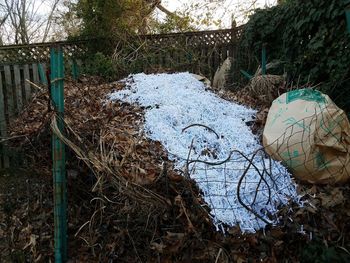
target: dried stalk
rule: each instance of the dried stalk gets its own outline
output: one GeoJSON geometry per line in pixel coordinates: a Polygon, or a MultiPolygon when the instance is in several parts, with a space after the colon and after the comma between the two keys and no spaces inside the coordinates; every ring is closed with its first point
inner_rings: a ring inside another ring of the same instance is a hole
{"type": "MultiPolygon", "coordinates": [[[[60,139],[70,148],[76,153],[77,157],[83,161],[94,173],[96,175],[103,173],[109,175],[108,179],[117,189],[121,189],[124,194],[135,200],[139,200],[141,202],[151,204],[157,206],[165,207],[169,206],[168,200],[161,196],[146,188],[145,188],[138,184],[129,181],[123,177],[116,171],[109,167],[107,163],[102,162],[96,155],[91,152],[87,154],[79,147],[62,134],[57,125],[56,117],[57,116],[53,115],[51,123],[51,129],[56,136],[60,139]]],[[[65,123],[66,126],[70,126],[66,122],[65,123]]]]}

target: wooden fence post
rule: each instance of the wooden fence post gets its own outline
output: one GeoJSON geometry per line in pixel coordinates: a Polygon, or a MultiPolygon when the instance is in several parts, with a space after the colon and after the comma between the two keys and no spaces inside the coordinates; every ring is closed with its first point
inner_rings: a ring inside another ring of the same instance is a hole
{"type": "MultiPolygon", "coordinates": [[[[5,107],[3,91],[4,90],[2,78],[1,73],[0,71],[0,140],[7,137],[7,125],[5,115],[5,107]]],[[[9,168],[9,160],[8,156],[5,155],[7,154],[1,154],[2,153],[4,152],[4,144],[2,143],[1,142],[0,146],[0,168],[9,168]]]]}

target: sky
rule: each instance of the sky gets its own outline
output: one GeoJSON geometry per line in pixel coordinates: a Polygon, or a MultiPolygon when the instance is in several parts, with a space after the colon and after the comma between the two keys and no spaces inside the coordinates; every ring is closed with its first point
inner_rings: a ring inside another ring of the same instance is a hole
{"type": "MultiPolygon", "coordinates": [[[[210,5],[215,11],[213,17],[218,20],[218,19],[222,20],[221,26],[211,25],[201,29],[206,29],[227,28],[231,27],[231,18],[233,14],[238,25],[242,24],[246,22],[248,18],[244,13],[245,13],[247,9],[252,9],[252,2],[254,1],[257,3],[253,6],[256,8],[263,8],[267,6],[271,6],[276,4],[277,0],[205,0],[207,1],[199,0],[162,0],[162,5],[166,7],[169,11],[184,11],[189,5],[198,3],[199,6],[203,5],[203,2],[211,2],[210,5]]],[[[41,3],[40,9],[41,13],[45,14],[49,10],[53,0],[34,0],[37,4],[41,3]]],[[[199,7],[198,10],[191,13],[199,18],[203,16],[204,9],[199,7]]],[[[159,12],[158,12],[157,16],[160,18],[164,18],[164,14],[159,12]]]]}
{"type": "MultiPolygon", "coordinates": [[[[232,14],[235,18],[237,24],[244,24],[247,20],[247,16],[244,15],[245,11],[252,8],[252,0],[211,0],[211,5],[215,10],[214,18],[222,20],[221,28],[227,28],[231,26],[231,20],[232,14]]],[[[171,11],[181,10],[185,10],[187,6],[191,3],[199,3],[199,5],[204,2],[201,0],[163,0],[161,3],[171,11]]],[[[267,6],[272,6],[276,4],[277,0],[256,0],[255,8],[263,8],[267,6]]],[[[196,15],[200,16],[203,10],[199,9],[196,15]]],[[[216,28],[216,26],[211,26],[212,28],[216,28]]]]}
{"type": "MultiPolygon", "coordinates": [[[[173,11],[177,8],[181,7],[181,5],[187,2],[191,2],[191,0],[162,0],[163,4],[171,10],[173,11]]],[[[269,6],[274,4],[278,1],[274,0],[258,0],[257,3],[260,6],[268,5],[269,6]]],[[[237,0],[233,0],[227,1],[223,0],[222,2],[234,5],[240,4],[244,2],[249,2],[247,1],[237,0]]]]}
{"type": "MultiPolygon", "coordinates": [[[[230,18],[233,16],[238,26],[248,21],[247,11],[256,8],[262,8],[266,6],[271,6],[275,4],[277,0],[201,0],[162,0],[162,5],[171,11],[183,12],[187,10],[191,10],[189,15],[195,19],[195,21],[199,21],[206,17],[205,15],[208,11],[212,15],[212,19],[217,20],[221,20],[220,23],[214,24],[203,25],[203,23],[198,23],[195,27],[199,30],[205,30],[223,28],[230,28],[232,19],[230,18]],[[205,3],[209,4],[209,9],[203,4],[205,3]],[[256,2],[254,6],[252,6],[252,2],[256,2]],[[198,7],[193,8],[194,4],[198,7]],[[192,5],[192,9],[188,7],[192,5]]],[[[34,8],[36,11],[38,21],[37,22],[38,25],[43,24],[45,28],[45,21],[50,11],[50,7],[56,0],[27,0],[27,3],[35,3],[34,8]]],[[[6,23],[4,27],[2,39],[5,43],[11,43],[13,40],[13,34],[6,23]]],[[[30,41],[38,42],[42,42],[42,28],[34,28],[32,33],[37,36],[30,41]]],[[[160,20],[165,18],[164,13],[157,11],[155,15],[160,20]]],[[[57,29],[51,28],[52,31],[57,29]]],[[[0,0],[0,2],[4,0],[0,0]]]]}

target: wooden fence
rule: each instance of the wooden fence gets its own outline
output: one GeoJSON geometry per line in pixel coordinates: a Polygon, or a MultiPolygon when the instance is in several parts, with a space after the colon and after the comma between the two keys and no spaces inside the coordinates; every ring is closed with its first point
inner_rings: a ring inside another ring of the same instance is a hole
{"type": "MultiPolygon", "coordinates": [[[[0,68],[0,138],[7,138],[7,127],[13,117],[14,119],[23,109],[23,108],[30,99],[33,91],[31,85],[25,81],[26,79],[39,84],[40,80],[38,64],[34,63],[33,64],[13,65],[1,65],[0,68]]],[[[9,166],[11,155],[1,144],[0,146],[0,168],[6,168],[9,166]]]]}
{"type": "Polygon", "coordinates": [[[87,50],[86,46],[87,40],[81,41],[64,41],[58,42],[40,43],[25,45],[16,45],[0,46],[0,65],[22,64],[33,63],[37,63],[48,62],[50,57],[50,47],[54,45],[59,45],[62,47],[65,57],[69,58],[74,56],[78,56],[84,54],[87,50]]]}
{"type": "MultiPolygon", "coordinates": [[[[242,31],[242,27],[232,29],[170,34],[140,36],[134,39],[128,46],[117,53],[116,61],[120,61],[132,67],[128,68],[129,72],[148,72],[157,69],[165,69],[185,71],[189,71],[202,74],[211,78],[220,64],[228,57],[234,57],[237,50],[237,43],[242,31]]],[[[29,100],[34,90],[26,80],[36,83],[44,82],[45,76],[45,66],[49,62],[50,52],[50,47],[54,45],[60,45],[64,52],[65,59],[72,59],[83,56],[89,47],[89,40],[83,41],[44,43],[25,45],[18,45],[4,46],[0,47],[0,137],[7,137],[7,127],[13,118],[18,115],[29,100]]],[[[7,154],[2,143],[0,146],[0,168],[8,167],[12,157],[7,154]]]]}
{"type": "Polygon", "coordinates": [[[194,32],[142,36],[134,40],[132,45],[128,44],[128,47],[123,49],[118,55],[119,61],[124,62],[129,66],[131,72],[141,72],[139,71],[149,72],[156,71],[160,69],[168,70],[185,71],[202,74],[210,78],[212,78],[218,66],[228,57],[234,57],[237,49],[237,44],[243,30],[242,26],[234,29],[217,30],[194,32]]]}
{"type": "MultiPolygon", "coordinates": [[[[50,47],[54,45],[60,45],[63,49],[66,60],[73,60],[73,57],[83,55],[86,51],[86,41],[78,41],[76,42],[66,42],[44,43],[25,45],[13,45],[0,47],[0,139],[8,137],[7,128],[13,118],[14,118],[22,111],[26,104],[31,98],[32,95],[36,90],[27,80],[36,84],[42,84],[46,83],[46,70],[48,66],[50,55],[50,47]]],[[[0,143],[0,169],[9,167],[11,163],[17,163],[16,159],[19,156],[6,148],[4,143],[0,143]]],[[[67,66],[72,63],[66,63],[67,66]]]]}

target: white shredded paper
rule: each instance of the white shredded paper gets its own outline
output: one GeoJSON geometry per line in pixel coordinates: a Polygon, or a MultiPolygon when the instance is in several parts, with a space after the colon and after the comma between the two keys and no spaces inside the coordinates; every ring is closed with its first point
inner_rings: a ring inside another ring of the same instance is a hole
{"type": "MultiPolygon", "coordinates": [[[[153,140],[160,141],[168,152],[170,159],[175,161],[176,168],[183,170],[185,166],[192,140],[193,144],[190,159],[194,160],[198,159],[215,163],[227,159],[231,151],[236,149],[249,156],[254,152],[262,147],[245,122],[253,121],[256,111],[220,98],[208,90],[203,83],[199,81],[189,73],[161,74],[147,75],[143,73],[129,76],[126,89],[109,94],[109,100],[119,100],[130,103],[136,103],[146,108],[144,129],[147,136],[153,140]],[[219,136],[204,127],[196,126],[189,128],[182,132],[183,129],[192,124],[202,124],[214,130],[219,136]]],[[[230,161],[218,166],[213,166],[202,163],[197,163],[190,167],[192,171],[191,176],[197,183],[203,194],[204,199],[210,207],[214,222],[218,228],[224,223],[231,226],[239,225],[243,232],[253,232],[266,226],[265,222],[260,219],[240,204],[237,197],[238,182],[248,164],[239,154],[233,154],[230,161]]],[[[262,217],[273,224],[278,223],[277,210],[280,205],[287,204],[289,200],[299,201],[295,185],[292,181],[288,172],[279,162],[271,161],[262,154],[258,154],[254,160],[255,167],[262,171],[264,167],[271,172],[271,176],[263,175],[265,181],[259,183],[261,176],[254,167],[250,168],[241,185],[240,194],[242,200],[262,217]]]]}

